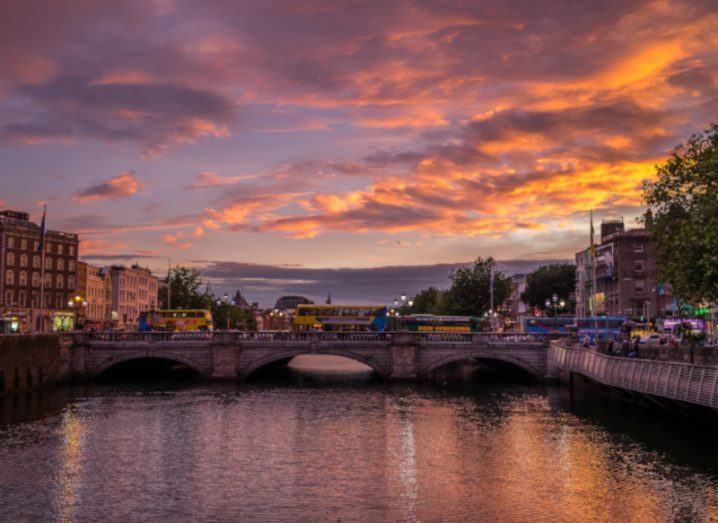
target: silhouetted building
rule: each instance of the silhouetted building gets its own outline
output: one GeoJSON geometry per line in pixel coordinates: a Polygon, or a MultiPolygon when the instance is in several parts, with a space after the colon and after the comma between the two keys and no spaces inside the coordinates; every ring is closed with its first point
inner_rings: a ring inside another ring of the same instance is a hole
{"type": "Polygon", "coordinates": [[[282,310],[291,309],[296,309],[298,304],[313,304],[314,302],[305,297],[301,296],[294,296],[290,295],[281,297],[277,300],[275,304],[274,309],[282,310]]]}

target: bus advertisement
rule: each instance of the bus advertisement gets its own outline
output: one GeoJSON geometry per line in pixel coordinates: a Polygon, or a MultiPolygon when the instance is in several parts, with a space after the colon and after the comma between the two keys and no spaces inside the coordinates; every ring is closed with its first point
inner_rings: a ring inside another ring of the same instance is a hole
{"type": "Polygon", "coordinates": [[[296,331],[373,331],[380,332],[385,330],[387,326],[387,307],[380,305],[330,305],[298,304],[291,328],[296,331]]]}
{"type": "Polygon", "coordinates": [[[621,336],[623,324],[627,321],[624,317],[616,316],[602,316],[598,317],[580,318],[576,319],[577,333],[580,340],[588,336],[591,343],[595,343],[598,334],[598,342],[608,341],[611,338],[618,340],[621,336]]]}
{"type": "Polygon", "coordinates": [[[401,321],[405,328],[410,331],[419,332],[460,332],[464,333],[483,331],[484,326],[488,326],[487,322],[478,317],[466,316],[437,316],[429,314],[415,314],[417,315],[404,316],[401,321]]]}
{"type": "Polygon", "coordinates": [[[567,333],[571,326],[575,326],[575,318],[571,317],[523,317],[522,330],[525,333],[544,334],[567,333]]]}

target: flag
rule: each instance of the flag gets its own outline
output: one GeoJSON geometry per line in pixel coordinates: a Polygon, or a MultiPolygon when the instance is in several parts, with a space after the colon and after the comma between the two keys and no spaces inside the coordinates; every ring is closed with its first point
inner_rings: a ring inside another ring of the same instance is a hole
{"type": "Polygon", "coordinates": [[[43,214],[41,222],[40,231],[40,241],[38,247],[37,252],[42,252],[44,244],[45,236],[45,231],[46,209],[46,204],[43,209],[43,214]]]}
{"type": "Polygon", "coordinates": [[[590,212],[590,243],[589,252],[591,257],[595,257],[594,236],[593,214],[592,209],[590,212]]]}

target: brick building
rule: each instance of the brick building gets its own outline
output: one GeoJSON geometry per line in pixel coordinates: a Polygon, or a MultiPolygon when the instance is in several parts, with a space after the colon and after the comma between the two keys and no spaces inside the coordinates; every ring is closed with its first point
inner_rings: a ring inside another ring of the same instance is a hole
{"type": "Polygon", "coordinates": [[[140,313],[158,308],[158,295],[159,283],[157,278],[153,276],[150,270],[134,264],[132,267],[112,266],[108,269],[108,274],[111,281],[111,317],[115,325],[126,330],[137,329],[140,313]]]}
{"type": "MultiPolygon", "coordinates": [[[[644,229],[625,230],[623,220],[604,220],[601,225],[600,244],[595,246],[596,266],[596,288],[595,308],[597,315],[620,316],[640,321],[651,320],[672,315],[673,301],[669,286],[661,280],[655,261],[655,248],[650,233],[644,229]]],[[[576,253],[577,281],[576,296],[578,317],[587,317],[592,315],[593,285],[589,248],[576,253]]]]}
{"type": "Polygon", "coordinates": [[[75,234],[49,230],[45,231],[45,257],[44,304],[40,299],[41,294],[42,254],[40,248],[41,231],[38,225],[30,222],[28,213],[5,210],[0,212],[0,317],[3,325],[1,330],[39,331],[41,323],[41,311],[45,310],[45,330],[59,330],[71,328],[72,315],[67,301],[75,294],[78,250],[78,238],[75,234]]]}

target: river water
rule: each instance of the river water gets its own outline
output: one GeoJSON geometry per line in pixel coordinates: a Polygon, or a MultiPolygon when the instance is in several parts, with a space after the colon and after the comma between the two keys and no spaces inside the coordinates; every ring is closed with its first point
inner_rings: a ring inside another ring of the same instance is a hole
{"type": "Polygon", "coordinates": [[[707,521],[718,519],[718,460],[714,433],[708,428],[670,420],[655,412],[615,403],[571,401],[565,388],[504,383],[474,384],[449,389],[436,385],[385,385],[320,365],[293,381],[237,385],[112,383],[60,388],[2,400],[0,415],[0,520],[73,521],[481,521],[707,521]]]}

